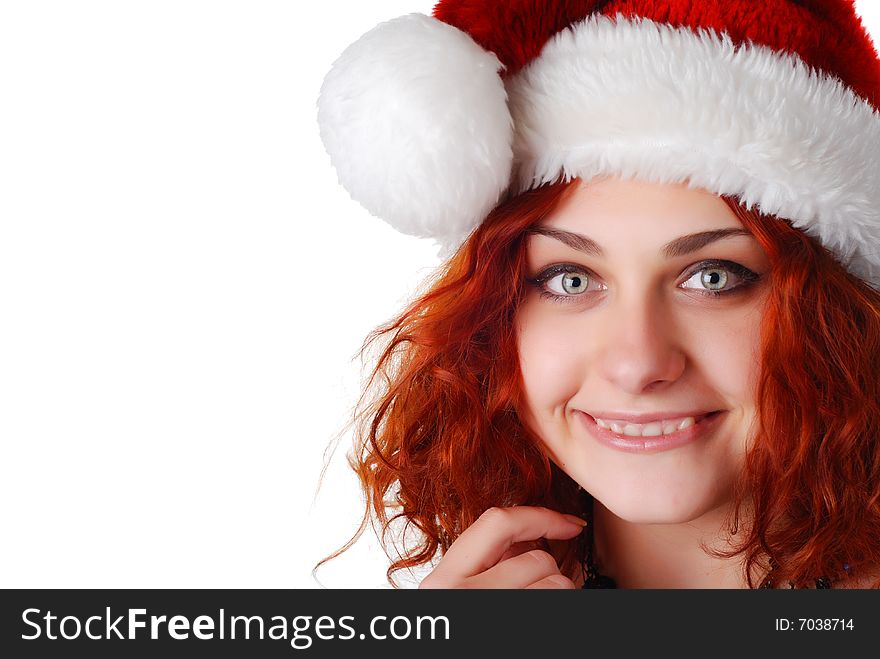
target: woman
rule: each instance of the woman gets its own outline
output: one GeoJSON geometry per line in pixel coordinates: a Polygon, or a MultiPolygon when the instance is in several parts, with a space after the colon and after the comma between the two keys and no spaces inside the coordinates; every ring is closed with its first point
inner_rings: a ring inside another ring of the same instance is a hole
{"type": "Polygon", "coordinates": [[[388,571],[438,561],[422,587],[863,587],[880,585],[880,292],[880,62],[849,0],[802,2],[468,2],[440,1],[431,19],[414,15],[381,25],[347,50],[328,75],[318,104],[322,135],[344,186],[371,211],[407,232],[435,237],[452,255],[428,291],[371,340],[385,340],[362,409],[358,449],[351,459],[369,498],[362,531],[372,511],[387,531],[398,518],[420,534],[388,571]]]}

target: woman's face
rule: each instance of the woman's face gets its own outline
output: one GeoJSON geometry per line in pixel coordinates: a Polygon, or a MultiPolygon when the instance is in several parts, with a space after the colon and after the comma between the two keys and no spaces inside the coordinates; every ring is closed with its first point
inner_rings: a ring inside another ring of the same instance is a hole
{"type": "Polygon", "coordinates": [[[735,476],[741,471],[755,413],[755,385],[758,372],[760,327],[769,263],[763,250],[719,196],[680,185],[660,185],[614,179],[577,183],[574,192],[527,237],[527,295],[517,314],[518,346],[525,396],[524,420],[540,436],[551,459],[617,516],[638,523],[678,523],[694,520],[730,501],[735,476]]]}

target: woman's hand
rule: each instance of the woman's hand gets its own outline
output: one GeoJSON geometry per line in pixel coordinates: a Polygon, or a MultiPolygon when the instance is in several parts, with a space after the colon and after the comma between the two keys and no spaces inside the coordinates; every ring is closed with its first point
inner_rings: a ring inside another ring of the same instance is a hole
{"type": "Polygon", "coordinates": [[[539,538],[566,540],[576,537],[587,523],[580,518],[541,507],[522,506],[503,508],[490,508],[457,538],[436,567],[420,584],[420,588],[536,588],[571,589],[576,587],[570,579],[562,575],[553,557],[548,552],[533,548],[539,538]]]}

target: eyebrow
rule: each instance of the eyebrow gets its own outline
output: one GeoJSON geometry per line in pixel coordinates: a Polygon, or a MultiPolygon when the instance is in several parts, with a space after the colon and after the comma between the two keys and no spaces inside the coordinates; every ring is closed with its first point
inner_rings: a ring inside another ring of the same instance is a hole
{"type": "MultiPolygon", "coordinates": [[[[677,238],[664,245],[661,251],[666,258],[673,258],[694,252],[710,244],[720,240],[736,236],[745,236],[752,237],[751,233],[742,228],[729,228],[701,232],[687,235],[677,238]]],[[[604,252],[596,242],[584,235],[572,232],[540,226],[529,229],[528,233],[542,235],[555,239],[576,250],[595,256],[603,256],[604,252]]]]}

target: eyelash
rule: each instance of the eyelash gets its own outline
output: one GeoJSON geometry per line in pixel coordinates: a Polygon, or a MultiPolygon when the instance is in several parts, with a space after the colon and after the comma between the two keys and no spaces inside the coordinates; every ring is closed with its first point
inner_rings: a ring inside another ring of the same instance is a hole
{"type": "MultiPolygon", "coordinates": [[[[701,291],[695,291],[700,295],[713,298],[721,297],[742,291],[760,279],[760,275],[745,267],[735,262],[723,260],[707,260],[699,263],[685,276],[684,282],[703,270],[716,269],[722,269],[732,273],[741,279],[742,283],[730,289],[715,291],[705,289],[701,291]]],[[[527,278],[527,283],[539,289],[541,297],[564,303],[570,303],[582,298],[584,294],[560,295],[546,289],[545,286],[546,282],[561,274],[572,273],[584,273],[592,280],[597,279],[589,269],[573,264],[567,263],[550,266],[533,278],[527,278]]]]}

